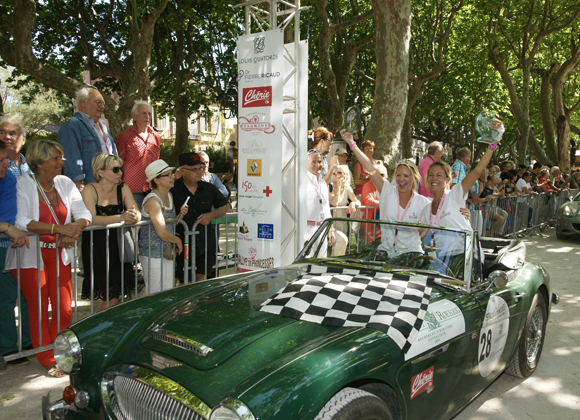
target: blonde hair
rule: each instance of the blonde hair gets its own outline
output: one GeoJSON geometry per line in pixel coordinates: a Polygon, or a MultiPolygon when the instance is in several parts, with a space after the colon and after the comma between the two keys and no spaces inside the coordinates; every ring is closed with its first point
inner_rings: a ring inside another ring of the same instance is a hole
{"type": "Polygon", "coordinates": [[[404,159],[397,165],[395,171],[395,175],[398,168],[402,166],[406,167],[411,173],[412,174],[413,182],[413,189],[415,189],[419,182],[421,178],[421,177],[418,170],[416,166],[412,161],[404,159]]]}
{"type": "Polygon", "coordinates": [[[106,170],[112,162],[118,162],[121,167],[124,163],[120,157],[114,155],[102,153],[97,153],[93,158],[91,164],[94,177],[96,182],[100,182],[102,178],[98,172],[100,170],[106,170]]]}
{"type": "MultiPolygon", "coordinates": [[[[348,166],[346,165],[338,165],[337,167],[337,171],[342,171],[344,174],[345,175],[344,180],[344,185],[350,185],[350,171],[348,166]]],[[[337,178],[336,178],[337,180],[339,179],[337,178]]]]}
{"type": "Polygon", "coordinates": [[[32,172],[36,174],[38,169],[38,165],[43,163],[55,157],[55,151],[59,153],[64,159],[64,152],[62,146],[57,141],[42,139],[33,142],[28,146],[25,157],[32,172]]]}

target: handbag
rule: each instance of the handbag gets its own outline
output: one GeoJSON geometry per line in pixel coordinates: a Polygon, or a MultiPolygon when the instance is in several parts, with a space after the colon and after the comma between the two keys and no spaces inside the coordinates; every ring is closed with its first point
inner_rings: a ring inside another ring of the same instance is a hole
{"type": "Polygon", "coordinates": [[[169,246],[167,246],[163,254],[163,258],[167,260],[173,260],[175,255],[174,244],[169,244],[169,246]]]}

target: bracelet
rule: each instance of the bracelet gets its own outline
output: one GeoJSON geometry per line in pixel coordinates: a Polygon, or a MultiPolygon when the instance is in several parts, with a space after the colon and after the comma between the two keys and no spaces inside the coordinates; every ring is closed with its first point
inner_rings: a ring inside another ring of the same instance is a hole
{"type": "Polygon", "coordinates": [[[350,145],[349,144],[349,148],[351,148],[351,149],[357,146],[357,145],[358,144],[354,143],[350,145]]]}
{"type": "Polygon", "coordinates": [[[488,149],[493,150],[495,150],[497,147],[497,143],[493,143],[488,145],[488,149]]]}
{"type": "Polygon", "coordinates": [[[54,233],[54,224],[52,224],[51,229],[51,235],[55,234],[54,233]]]}

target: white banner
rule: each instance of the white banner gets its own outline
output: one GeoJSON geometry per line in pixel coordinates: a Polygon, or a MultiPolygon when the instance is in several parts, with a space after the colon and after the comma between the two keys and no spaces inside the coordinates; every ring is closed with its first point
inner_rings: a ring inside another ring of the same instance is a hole
{"type": "Polygon", "coordinates": [[[237,42],[238,78],[238,133],[239,161],[238,219],[239,227],[238,242],[239,270],[243,271],[280,266],[281,245],[282,185],[282,137],[284,56],[283,34],[279,29],[240,37],[237,42]]]}

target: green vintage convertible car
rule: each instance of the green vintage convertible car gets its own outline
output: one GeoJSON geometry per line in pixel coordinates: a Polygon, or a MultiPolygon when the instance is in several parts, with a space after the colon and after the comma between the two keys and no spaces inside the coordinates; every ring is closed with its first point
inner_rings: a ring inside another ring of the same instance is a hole
{"type": "Polygon", "coordinates": [[[520,241],[478,238],[468,231],[348,219],[327,219],[291,266],[220,278],[159,293],[123,304],[92,316],[61,332],[55,341],[55,355],[60,369],[71,377],[60,401],[42,400],[44,419],[176,419],[209,420],[326,419],[447,419],[454,416],[505,371],[523,378],[533,373],[539,361],[551,305],[558,302],[551,289],[549,276],[540,265],[525,261],[525,245],[520,241]],[[348,247],[343,253],[327,245],[327,235],[332,225],[348,234],[348,247]],[[376,239],[359,233],[374,231],[373,223],[378,226],[376,239]]]}
{"type": "Polygon", "coordinates": [[[556,234],[558,239],[564,239],[573,236],[580,236],[580,192],[560,207],[557,215],[556,234]]]}

